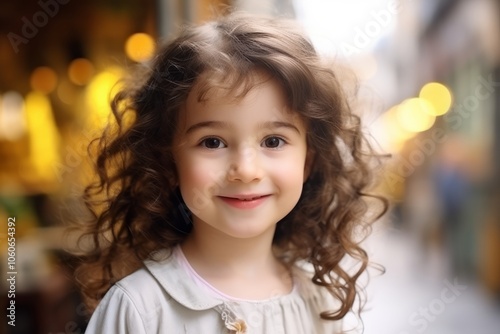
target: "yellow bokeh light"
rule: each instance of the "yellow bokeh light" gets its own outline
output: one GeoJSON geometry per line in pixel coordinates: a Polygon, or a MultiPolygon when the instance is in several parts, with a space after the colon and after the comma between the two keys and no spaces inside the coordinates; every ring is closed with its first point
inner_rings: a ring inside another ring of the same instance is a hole
{"type": "Polygon", "coordinates": [[[393,148],[397,150],[397,151],[401,150],[407,140],[408,140],[415,136],[415,133],[404,129],[398,121],[398,112],[397,114],[398,107],[396,106],[390,109],[384,116],[385,130],[388,137],[390,138],[393,148]]]}
{"type": "Polygon", "coordinates": [[[57,82],[57,75],[54,70],[49,67],[42,66],[35,69],[32,73],[30,79],[30,83],[33,90],[46,94],[50,93],[56,88],[57,82]]]}
{"type": "Polygon", "coordinates": [[[398,121],[397,114],[397,106],[394,106],[384,113],[376,120],[372,124],[372,132],[378,145],[385,151],[392,153],[400,151],[406,142],[408,140],[415,136],[415,133],[403,129],[398,121]]]}
{"type": "Polygon", "coordinates": [[[30,154],[30,160],[34,168],[36,175],[41,179],[48,181],[53,181],[57,178],[54,172],[54,167],[60,160],[59,152],[60,136],[54,118],[50,101],[47,96],[38,92],[31,92],[26,97],[26,115],[29,132],[30,154]]]}
{"type": "Polygon", "coordinates": [[[73,59],[68,68],[68,76],[72,83],[79,85],[84,85],[88,83],[91,79],[94,72],[94,68],[91,62],[84,58],[73,59]]]}
{"type": "Polygon", "coordinates": [[[432,82],[423,86],[420,92],[419,97],[428,101],[432,104],[433,108],[434,115],[437,116],[445,114],[450,109],[452,102],[452,96],[450,91],[447,87],[442,84],[436,82],[432,82]]]}
{"type": "Polygon", "coordinates": [[[116,68],[110,68],[96,75],[92,80],[87,87],[85,99],[87,108],[90,110],[90,119],[89,119],[91,127],[103,128],[107,124],[109,115],[111,114],[110,102],[119,89],[118,81],[122,78],[122,73],[120,69],[116,68]]]}
{"type": "Polygon", "coordinates": [[[138,62],[142,62],[146,61],[151,58],[154,52],[155,47],[155,43],[153,38],[149,35],[145,33],[137,33],[130,36],[127,40],[125,44],[125,51],[127,56],[132,60],[138,62]]]}
{"type": "Polygon", "coordinates": [[[435,122],[435,113],[433,105],[425,99],[417,98],[412,98],[404,101],[397,107],[397,118],[398,122],[403,129],[410,132],[422,132],[428,130],[435,122]]]}

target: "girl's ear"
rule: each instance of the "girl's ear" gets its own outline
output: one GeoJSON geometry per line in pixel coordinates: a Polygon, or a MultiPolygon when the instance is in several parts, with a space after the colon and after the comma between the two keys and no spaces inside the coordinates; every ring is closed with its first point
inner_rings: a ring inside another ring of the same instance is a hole
{"type": "Polygon", "coordinates": [[[304,182],[306,182],[311,173],[316,154],[312,149],[308,149],[308,151],[306,154],[306,156],[304,168],[304,182]]]}

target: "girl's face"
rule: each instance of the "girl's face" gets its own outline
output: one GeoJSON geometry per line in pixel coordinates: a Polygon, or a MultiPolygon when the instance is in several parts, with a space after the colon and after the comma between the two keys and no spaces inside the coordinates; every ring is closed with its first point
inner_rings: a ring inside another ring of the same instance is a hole
{"type": "Polygon", "coordinates": [[[280,86],[274,81],[257,74],[258,85],[254,87],[242,98],[236,99],[234,95],[224,96],[218,92],[205,101],[199,101],[196,87],[189,94],[174,142],[174,157],[177,168],[179,185],[184,201],[192,213],[195,231],[208,233],[202,235],[221,234],[235,238],[251,238],[266,234],[273,235],[276,223],[291,211],[299,199],[306,176],[306,159],[307,155],[306,128],[299,116],[286,107],[286,101],[280,86]]]}

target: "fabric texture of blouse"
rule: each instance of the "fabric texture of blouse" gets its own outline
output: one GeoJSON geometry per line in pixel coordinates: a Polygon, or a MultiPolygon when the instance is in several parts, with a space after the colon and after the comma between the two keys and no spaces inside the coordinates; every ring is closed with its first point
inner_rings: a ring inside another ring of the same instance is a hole
{"type": "Polygon", "coordinates": [[[147,260],[144,267],[122,279],[113,285],[101,301],[90,319],[86,333],[125,334],[151,334],[155,333],[174,334],[221,334],[225,333],[238,334],[332,334],[341,333],[341,323],[321,319],[319,315],[321,311],[337,309],[338,305],[330,294],[312,283],[307,272],[298,268],[293,269],[294,288],[290,293],[264,300],[250,301],[218,297],[199,284],[187,271],[179,256],[172,256],[172,252],[164,250],[156,253],[152,260],[147,260]]]}

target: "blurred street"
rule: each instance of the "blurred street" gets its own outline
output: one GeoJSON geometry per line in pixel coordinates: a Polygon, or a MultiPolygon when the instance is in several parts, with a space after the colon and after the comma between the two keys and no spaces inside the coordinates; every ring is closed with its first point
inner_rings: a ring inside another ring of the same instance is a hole
{"type": "Polygon", "coordinates": [[[498,334],[500,327],[500,300],[492,298],[476,281],[461,281],[449,276],[447,272],[448,263],[446,255],[439,249],[428,252],[424,258],[422,249],[412,236],[379,223],[368,243],[372,256],[372,260],[385,266],[386,270],[385,275],[372,277],[368,288],[369,302],[364,313],[365,334],[410,334],[417,333],[440,334],[498,334]]]}
{"type": "MultiPolygon", "coordinates": [[[[68,225],[88,214],[82,207],[82,190],[92,176],[87,145],[103,130],[110,112],[109,102],[116,92],[116,84],[134,67],[147,66],[159,41],[165,41],[184,24],[205,22],[226,6],[259,15],[286,17],[297,20],[304,28],[318,52],[333,61],[333,68],[345,82],[344,88],[374,147],[382,154],[390,155],[381,169],[381,182],[375,190],[390,200],[392,209],[374,228],[373,235],[365,242],[372,260],[386,268],[385,275],[370,269],[369,299],[362,316],[364,327],[349,316],[344,329],[365,327],[364,334],[500,334],[500,0],[486,0],[129,0],[78,1],[0,1],[0,187],[0,221],[5,222],[0,233],[0,268],[6,274],[9,265],[17,270],[16,295],[18,327],[8,326],[4,320],[0,325],[0,333],[20,334],[77,333],[85,330],[87,316],[74,284],[72,268],[80,260],[69,252],[77,237],[62,238],[68,225]],[[16,259],[7,253],[9,232],[16,241],[16,259]]],[[[0,285],[0,306],[9,303],[9,283],[4,279],[0,285]]]]}

